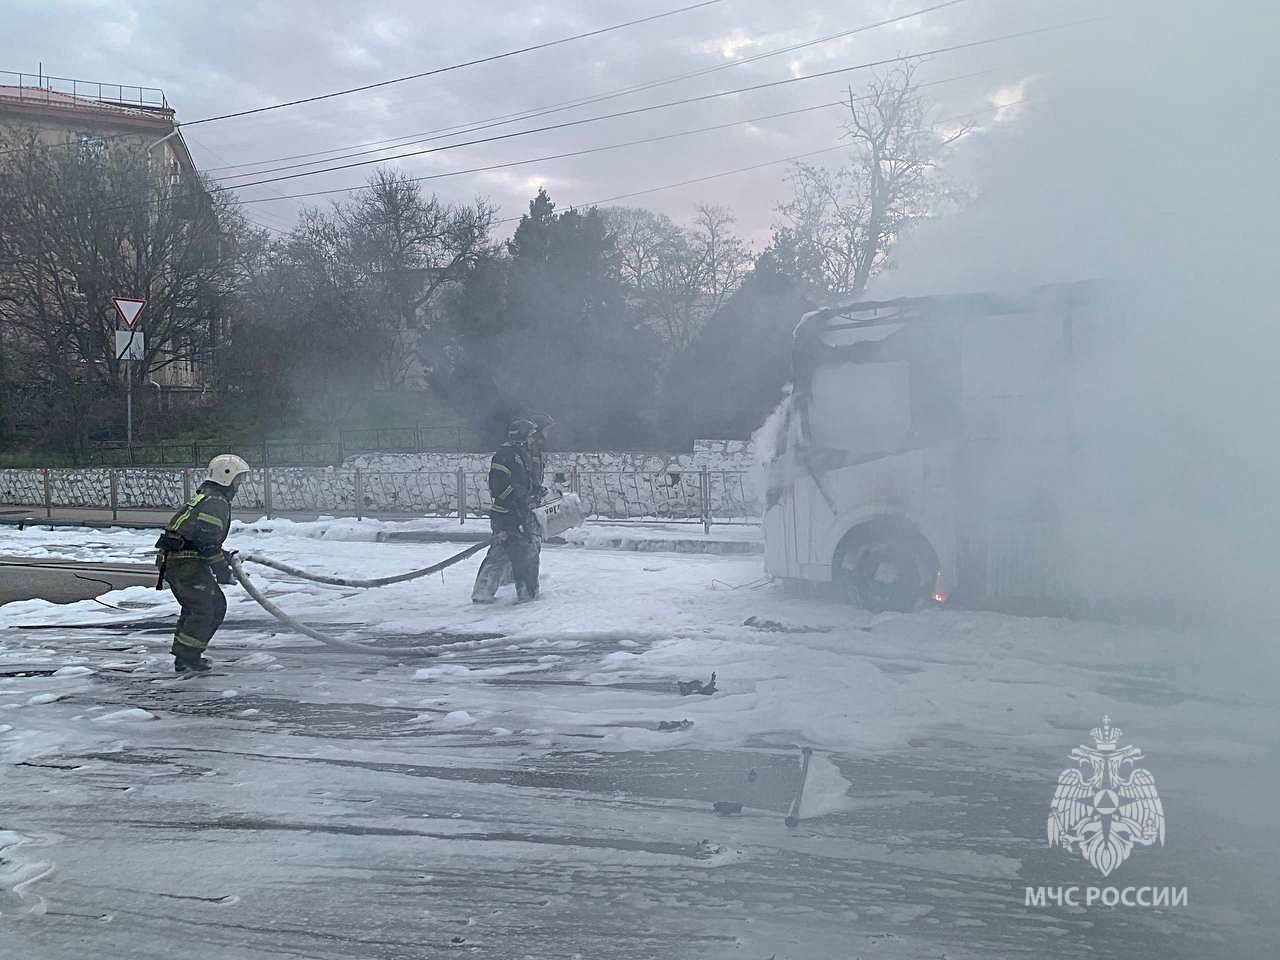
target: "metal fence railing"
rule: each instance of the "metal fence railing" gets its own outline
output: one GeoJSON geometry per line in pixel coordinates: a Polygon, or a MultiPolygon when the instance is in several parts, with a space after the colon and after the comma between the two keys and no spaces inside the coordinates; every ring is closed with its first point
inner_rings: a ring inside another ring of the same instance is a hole
{"type": "Polygon", "coordinates": [[[233,450],[255,466],[340,466],[348,456],[377,453],[404,454],[463,451],[467,433],[461,426],[416,425],[411,427],[340,429],[332,440],[269,439],[263,440],[227,439],[186,442],[145,442],[101,441],[94,446],[84,457],[87,466],[114,467],[149,466],[201,467],[217,454],[233,450]]]}
{"type": "Polygon", "coordinates": [[[616,520],[655,520],[668,522],[735,523],[756,522],[759,515],[752,498],[747,494],[747,475],[745,471],[712,470],[704,468],[696,470],[649,473],[630,471],[571,471],[567,478],[569,488],[578,494],[589,517],[616,520]]]}
{"type": "Polygon", "coordinates": [[[0,71],[0,84],[10,88],[4,94],[5,98],[49,104],[64,103],[67,96],[76,99],[90,99],[106,103],[147,108],[167,109],[168,105],[164,93],[160,88],[50,76],[42,74],[33,75],[14,71],[0,71]]]}
{"type": "MultiPolygon", "coordinates": [[[[278,514],[339,514],[358,517],[456,517],[460,521],[485,516],[489,505],[487,473],[463,469],[451,471],[384,471],[356,468],[267,467],[257,468],[244,479],[236,503],[241,509],[259,510],[269,517],[278,514]]],[[[701,469],[682,471],[581,471],[573,469],[547,477],[549,485],[579,495],[589,520],[608,522],[658,521],[702,524],[708,531],[712,525],[758,523],[760,508],[745,471],[701,469]]],[[[186,500],[198,485],[204,471],[194,468],[158,469],[129,467],[86,469],[0,470],[0,502],[27,506],[42,505],[49,516],[56,507],[101,509],[117,517],[121,511],[169,509],[186,500]]]]}

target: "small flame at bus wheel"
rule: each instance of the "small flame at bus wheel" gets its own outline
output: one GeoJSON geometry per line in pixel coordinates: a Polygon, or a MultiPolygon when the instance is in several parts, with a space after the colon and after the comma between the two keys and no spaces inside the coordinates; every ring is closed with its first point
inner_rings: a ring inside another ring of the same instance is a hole
{"type": "Polygon", "coordinates": [[[932,598],[936,603],[942,604],[948,601],[948,595],[946,588],[945,581],[941,569],[936,572],[932,598]]]}

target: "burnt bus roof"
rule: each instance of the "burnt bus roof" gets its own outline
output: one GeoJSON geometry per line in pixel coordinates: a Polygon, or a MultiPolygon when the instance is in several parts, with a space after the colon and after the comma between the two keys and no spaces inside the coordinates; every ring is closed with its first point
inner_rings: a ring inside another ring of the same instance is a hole
{"type": "Polygon", "coordinates": [[[1019,292],[1007,293],[987,292],[907,297],[881,301],[864,301],[821,309],[805,314],[794,329],[792,361],[793,385],[802,398],[810,389],[814,372],[821,363],[850,358],[880,349],[908,335],[902,327],[944,320],[1049,312],[1069,312],[1096,296],[1103,283],[1093,280],[1043,285],[1019,292]],[[859,338],[853,331],[892,325],[895,329],[882,338],[859,338]],[[823,335],[842,333],[845,338],[854,337],[855,341],[838,345],[824,340],[823,335]],[[874,339],[881,343],[855,342],[874,339]]]}
{"type": "Polygon", "coordinates": [[[1014,293],[985,292],[906,297],[880,301],[863,301],[811,311],[803,316],[792,334],[797,347],[817,337],[823,332],[886,324],[925,322],[943,319],[1017,314],[1048,308],[1070,308],[1093,296],[1099,285],[1099,281],[1086,280],[1066,283],[1049,284],[1014,293]]]}

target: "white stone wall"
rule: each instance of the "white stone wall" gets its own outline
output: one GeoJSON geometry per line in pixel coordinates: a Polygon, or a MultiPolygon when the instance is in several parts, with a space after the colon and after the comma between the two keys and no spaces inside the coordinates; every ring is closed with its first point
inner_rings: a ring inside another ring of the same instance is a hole
{"type": "MultiPolygon", "coordinates": [[[[547,467],[547,484],[578,491],[590,516],[613,519],[648,517],[697,521],[702,515],[702,468],[707,468],[707,486],[713,518],[724,520],[752,519],[760,514],[749,457],[744,441],[699,442],[691,455],[632,452],[549,453],[547,467]]],[[[236,502],[244,507],[277,513],[359,513],[449,516],[458,513],[459,469],[468,515],[481,515],[487,506],[488,454],[383,454],[355,456],[338,468],[270,468],[270,502],[263,487],[267,472],[257,469],[245,481],[236,502]]],[[[118,508],[174,509],[201,480],[200,471],[159,468],[49,470],[48,495],[53,506],[110,508],[113,475],[118,508]]],[[[44,470],[0,470],[0,504],[39,505],[45,502],[44,470]]]]}
{"type": "MultiPolygon", "coordinates": [[[[551,452],[547,453],[546,483],[578,491],[590,516],[606,518],[652,518],[694,520],[702,517],[700,469],[707,467],[711,508],[714,519],[751,519],[759,516],[760,508],[747,441],[697,441],[693,452],[679,454],[629,451],[551,452]]],[[[490,454],[375,454],[350,458],[345,465],[369,472],[401,475],[422,472],[452,473],[461,467],[467,475],[467,502],[473,510],[478,502],[487,503],[487,473],[490,454]]]]}

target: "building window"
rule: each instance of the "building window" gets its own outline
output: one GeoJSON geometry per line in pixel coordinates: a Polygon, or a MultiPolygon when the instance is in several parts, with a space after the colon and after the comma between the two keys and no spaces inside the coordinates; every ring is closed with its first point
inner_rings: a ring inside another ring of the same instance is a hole
{"type": "Polygon", "coordinates": [[[101,164],[105,162],[107,149],[105,140],[99,137],[88,134],[80,134],[78,141],[79,155],[82,161],[88,163],[101,164]]]}

